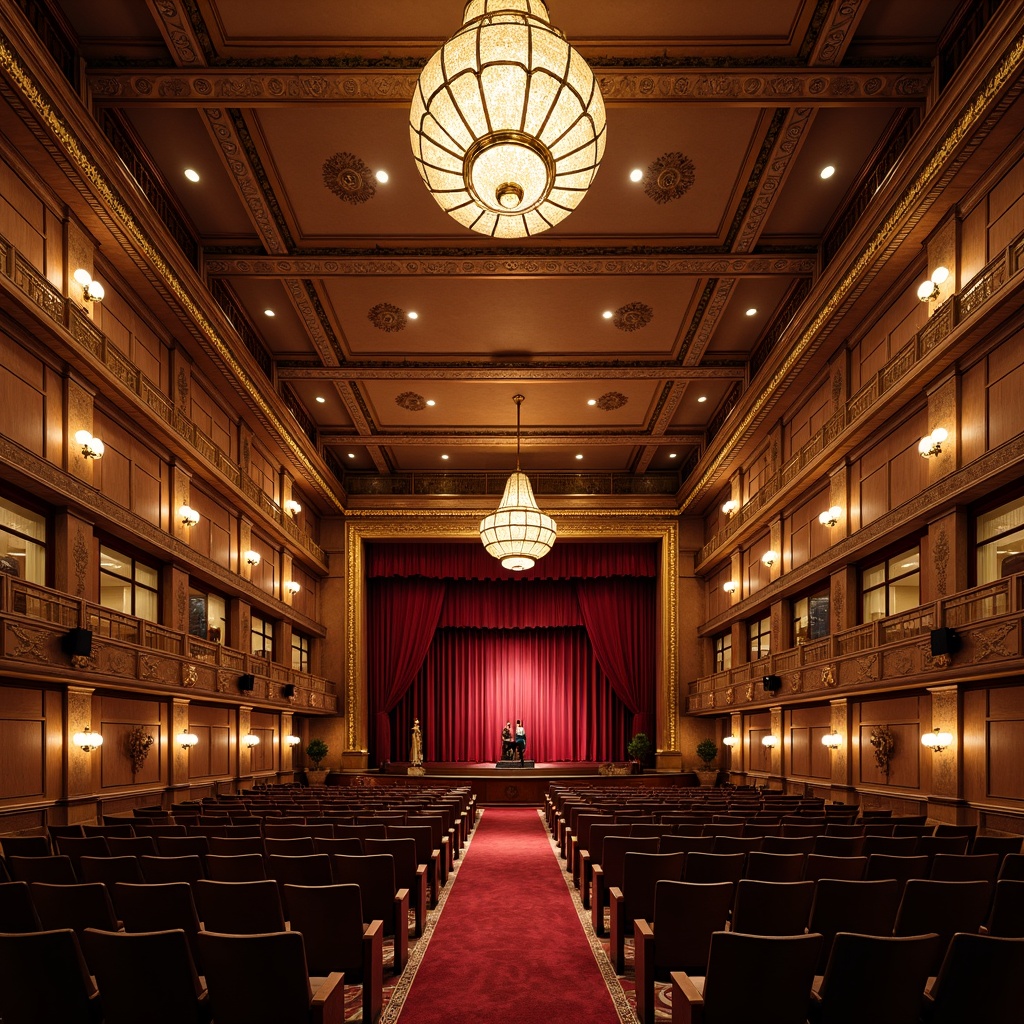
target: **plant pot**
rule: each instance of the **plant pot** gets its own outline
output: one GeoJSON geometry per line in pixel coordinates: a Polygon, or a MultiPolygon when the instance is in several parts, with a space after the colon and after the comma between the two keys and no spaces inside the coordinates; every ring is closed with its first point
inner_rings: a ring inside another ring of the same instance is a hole
{"type": "Polygon", "coordinates": [[[324,786],[329,769],[306,769],[307,782],[310,787],[315,787],[324,786]]]}
{"type": "Polygon", "coordinates": [[[697,769],[696,772],[701,788],[710,788],[715,786],[719,773],[717,769],[697,769]]]}

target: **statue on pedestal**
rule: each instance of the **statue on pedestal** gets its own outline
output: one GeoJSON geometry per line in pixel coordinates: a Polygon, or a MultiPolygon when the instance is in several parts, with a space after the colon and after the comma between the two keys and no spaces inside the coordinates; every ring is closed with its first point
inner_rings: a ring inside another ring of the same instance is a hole
{"type": "Polygon", "coordinates": [[[410,764],[415,767],[422,766],[423,755],[422,738],[420,723],[418,718],[414,720],[411,732],[410,757],[409,755],[410,764]]]}

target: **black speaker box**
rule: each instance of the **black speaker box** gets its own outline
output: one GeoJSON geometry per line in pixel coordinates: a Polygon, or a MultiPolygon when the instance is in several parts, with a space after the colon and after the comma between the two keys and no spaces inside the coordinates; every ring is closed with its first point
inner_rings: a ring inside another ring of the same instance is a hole
{"type": "Polygon", "coordinates": [[[238,684],[239,690],[243,692],[250,692],[254,689],[255,683],[255,676],[251,674],[244,674],[239,677],[238,684]]]}
{"type": "Polygon", "coordinates": [[[67,655],[74,656],[90,657],[92,652],[92,640],[93,634],[91,630],[84,628],[77,627],[69,630],[62,638],[62,648],[67,655]]]}
{"type": "Polygon", "coordinates": [[[284,684],[281,689],[281,696],[287,699],[294,697],[295,693],[295,684],[284,684]]]}
{"type": "Polygon", "coordinates": [[[931,630],[930,635],[931,656],[946,655],[956,653],[960,648],[960,637],[956,630],[948,626],[931,630]]]}
{"type": "Polygon", "coordinates": [[[782,683],[781,677],[777,675],[765,675],[763,678],[762,683],[764,691],[773,693],[778,691],[781,687],[782,683]]]}

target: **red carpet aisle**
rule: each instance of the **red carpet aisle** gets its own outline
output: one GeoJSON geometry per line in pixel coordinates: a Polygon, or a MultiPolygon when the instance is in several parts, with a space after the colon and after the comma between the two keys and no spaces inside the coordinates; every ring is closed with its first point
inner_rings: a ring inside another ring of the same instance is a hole
{"type": "Polygon", "coordinates": [[[503,1024],[534,1024],[538,1021],[557,1020],[562,1024],[614,1024],[635,1020],[618,985],[613,983],[617,1008],[567,889],[538,810],[523,808],[488,808],[481,819],[402,1009],[396,1016],[394,1003],[383,1019],[408,1024],[456,1024],[491,1020],[503,1024]]]}

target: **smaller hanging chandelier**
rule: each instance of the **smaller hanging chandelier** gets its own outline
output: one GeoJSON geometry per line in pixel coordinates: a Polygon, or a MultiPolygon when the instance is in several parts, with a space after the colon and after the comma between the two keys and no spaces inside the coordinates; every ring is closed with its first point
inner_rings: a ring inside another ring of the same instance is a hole
{"type": "Polygon", "coordinates": [[[521,393],[512,397],[517,407],[517,425],[516,429],[517,453],[515,472],[509,477],[498,509],[480,522],[481,539],[488,553],[500,560],[504,568],[517,572],[532,568],[537,560],[549,552],[556,538],[556,523],[537,506],[529,479],[520,469],[520,424],[521,404],[525,399],[521,393]]]}

